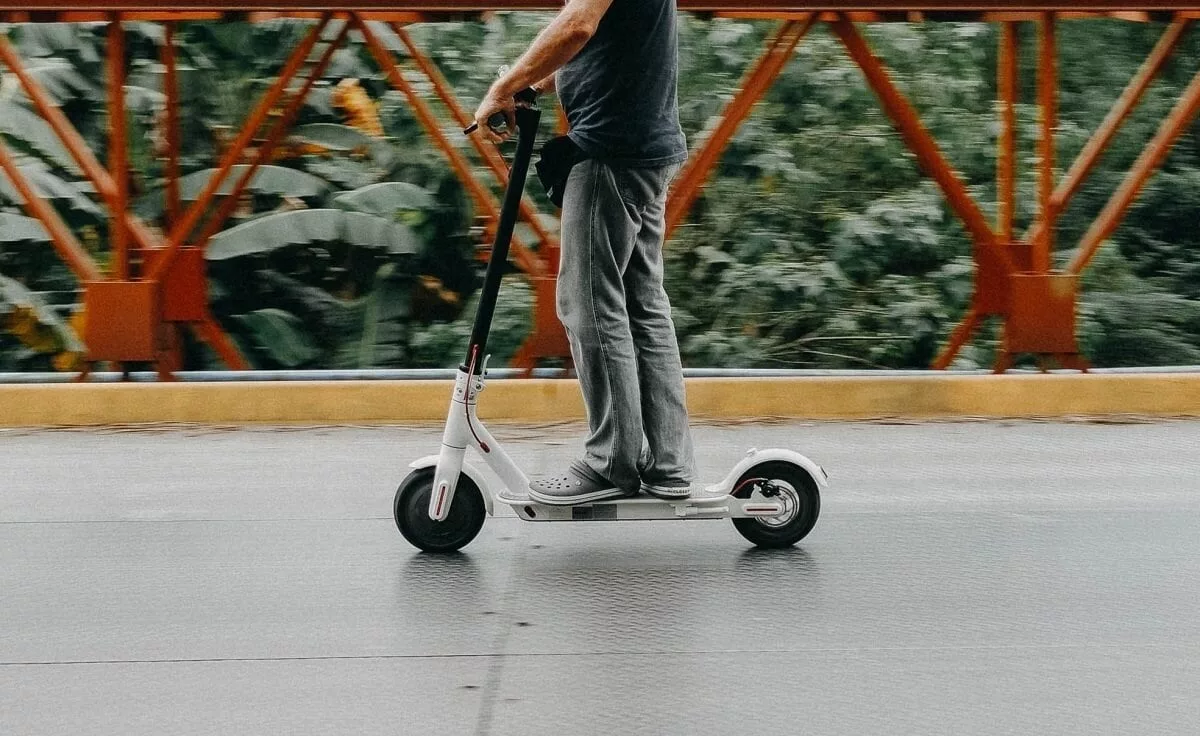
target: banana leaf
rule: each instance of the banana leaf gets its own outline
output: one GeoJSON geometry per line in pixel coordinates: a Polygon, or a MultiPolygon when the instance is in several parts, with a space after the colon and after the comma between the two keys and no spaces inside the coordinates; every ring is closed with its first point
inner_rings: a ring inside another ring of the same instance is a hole
{"type": "Polygon", "coordinates": [[[321,243],[343,242],[363,248],[382,249],[391,254],[415,255],[421,248],[421,242],[408,226],[375,216],[335,209],[312,209],[291,211],[265,216],[237,226],[214,236],[207,247],[205,257],[211,261],[221,261],[252,255],[259,255],[290,246],[304,246],[321,243]]]}
{"type": "Polygon", "coordinates": [[[149,115],[165,107],[167,99],[166,95],[154,89],[127,84],[124,89],[126,109],[131,113],[149,115]]]}
{"type": "MultiPolygon", "coordinates": [[[[133,61],[126,80],[126,89],[141,88],[136,94],[141,94],[145,91],[164,96],[164,86],[166,74],[166,66],[158,61],[143,59],[133,61]]],[[[181,93],[186,93],[190,86],[196,84],[199,76],[208,73],[202,67],[180,61],[176,66],[176,72],[181,93]]],[[[196,55],[200,50],[193,46],[186,46],[178,50],[183,55],[196,55]]],[[[163,97],[158,100],[165,103],[165,96],[163,97]]],[[[155,28],[157,24],[145,24],[155,28]]],[[[127,105],[131,99],[127,94],[127,105]]]]}
{"type": "Polygon", "coordinates": [[[340,152],[363,151],[369,151],[380,141],[355,128],[344,125],[328,123],[317,123],[295,127],[289,137],[294,140],[302,141],[340,152]]]}
{"type": "MultiPolygon", "coordinates": [[[[27,68],[29,73],[58,105],[68,101],[81,98],[93,102],[102,102],[105,98],[105,90],[101,85],[82,74],[74,64],[62,57],[53,56],[44,58],[32,58],[27,61],[27,68]]],[[[25,95],[22,88],[18,94],[25,95]]]]}
{"type": "MultiPolygon", "coordinates": [[[[308,200],[319,200],[327,196],[331,190],[330,185],[320,178],[299,170],[285,167],[267,165],[259,167],[247,186],[248,190],[254,193],[293,197],[308,200]]],[[[195,201],[215,174],[216,169],[205,169],[181,177],[179,181],[181,199],[186,202],[195,201]]],[[[145,219],[153,219],[161,215],[165,208],[165,187],[154,190],[139,199],[134,210],[145,219]]],[[[248,165],[235,165],[218,190],[218,195],[227,196],[232,193],[234,186],[248,168],[248,165]]]]}
{"type": "MultiPolygon", "coordinates": [[[[318,146],[335,154],[351,154],[361,156],[373,169],[388,170],[396,160],[396,150],[389,140],[377,138],[348,125],[339,125],[334,122],[313,122],[313,124],[297,126],[287,138],[294,143],[305,143],[318,146]]],[[[310,167],[314,173],[321,173],[310,167]]]]}
{"type": "MultiPolygon", "coordinates": [[[[368,21],[367,26],[381,43],[390,51],[407,55],[407,49],[400,38],[391,28],[387,23],[379,21],[368,21]]],[[[354,35],[360,36],[355,30],[354,35]]]]}
{"type": "Polygon", "coordinates": [[[298,317],[284,310],[267,308],[236,316],[232,318],[243,327],[251,339],[253,348],[267,363],[285,368],[299,368],[310,364],[320,356],[320,351],[306,331],[304,325],[298,317]]]}
{"type": "Polygon", "coordinates": [[[49,243],[51,239],[48,233],[40,221],[36,219],[6,212],[0,212],[0,244],[8,244],[18,242],[49,243]]]}
{"type": "Polygon", "coordinates": [[[370,214],[395,220],[414,226],[420,224],[424,219],[423,214],[437,206],[433,196],[426,190],[408,182],[383,182],[340,194],[333,199],[331,204],[340,209],[370,214]]]}
{"type": "Polygon", "coordinates": [[[366,155],[375,166],[382,169],[390,167],[395,158],[395,150],[389,141],[374,137],[356,128],[347,125],[328,123],[316,123],[296,127],[289,136],[291,141],[306,143],[324,148],[337,153],[354,153],[366,155]]]}
{"type": "Polygon", "coordinates": [[[25,58],[56,56],[69,56],[77,58],[82,62],[90,64],[99,64],[103,62],[99,49],[99,40],[94,30],[104,25],[97,23],[25,23],[16,25],[15,39],[20,50],[25,58]]]}
{"type": "Polygon", "coordinates": [[[35,353],[44,354],[70,353],[81,356],[85,349],[83,343],[71,328],[33,292],[19,282],[4,276],[0,276],[0,328],[18,338],[22,344],[35,353]]]}
{"type": "Polygon", "coordinates": [[[397,273],[393,264],[386,264],[377,271],[372,290],[364,297],[349,305],[358,317],[360,328],[347,335],[334,357],[334,367],[339,368],[397,367],[404,364],[409,331],[413,279],[397,273]]]}
{"type": "MultiPolygon", "coordinates": [[[[514,235],[527,244],[536,244],[538,241],[535,231],[532,226],[522,220],[516,224],[514,228],[514,235]]],[[[556,216],[543,213],[537,215],[539,223],[543,229],[552,235],[559,234],[560,226],[559,220],[556,216]]]]}
{"type": "Polygon", "coordinates": [[[328,158],[317,156],[304,156],[303,161],[304,169],[325,179],[340,189],[352,190],[378,183],[388,175],[388,170],[369,160],[358,160],[347,157],[328,158]]]}
{"type": "Polygon", "coordinates": [[[25,149],[39,154],[59,168],[81,177],[82,172],[58,138],[48,123],[35,113],[16,103],[0,99],[0,133],[16,144],[25,149]]]}
{"type": "MultiPolygon", "coordinates": [[[[50,171],[48,167],[40,161],[22,156],[18,161],[18,167],[25,175],[38,197],[57,203],[62,203],[71,208],[98,218],[104,218],[104,211],[92,200],[84,194],[84,189],[76,183],[65,180],[50,171]]],[[[25,201],[8,177],[0,176],[0,197],[18,206],[24,205],[25,201]]],[[[0,238],[5,237],[0,230],[0,238]]]]}

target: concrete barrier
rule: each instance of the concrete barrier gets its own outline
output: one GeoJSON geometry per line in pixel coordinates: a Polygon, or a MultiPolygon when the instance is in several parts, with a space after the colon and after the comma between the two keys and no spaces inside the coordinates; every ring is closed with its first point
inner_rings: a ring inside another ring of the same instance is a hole
{"type": "MultiPolygon", "coordinates": [[[[967,417],[1053,417],[1109,415],[1200,416],[1200,373],[1136,374],[961,375],[934,373],[902,376],[824,376],[776,378],[688,378],[688,406],[696,418],[729,419],[776,418],[850,420],[889,417],[920,419],[967,417]]],[[[86,426],[151,423],[245,424],[381,424],[441,421],[447,409],[451,382],[435,380],[400,381],[332,381],[117,384],[0,384],[0,426],[86,426]]],[[[571,379],[493,380],[481,400],[480,414],[487,420],[532,423],[584,419],[577,383],[571,379]]]]}

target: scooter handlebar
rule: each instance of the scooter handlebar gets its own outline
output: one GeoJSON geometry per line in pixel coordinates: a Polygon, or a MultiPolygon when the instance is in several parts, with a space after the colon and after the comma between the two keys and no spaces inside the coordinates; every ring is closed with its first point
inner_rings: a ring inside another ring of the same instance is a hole
{"type": "MultiPolygon", "coordinates": [[[[537,91],[532,88],[527,88],[514,95],[514,99],[519,105],[523,105],[527,107],[536,107],[537,91]]],[[[501,113],[495,113],[486,121],[489,128],[494,132],[498,133],[503,131],[507,124],[505,116],[501,113]]],[[[479,127],[478,122],[474,122],[464,129],[464,135],[469,135],[475,132],[479,127]]]]}

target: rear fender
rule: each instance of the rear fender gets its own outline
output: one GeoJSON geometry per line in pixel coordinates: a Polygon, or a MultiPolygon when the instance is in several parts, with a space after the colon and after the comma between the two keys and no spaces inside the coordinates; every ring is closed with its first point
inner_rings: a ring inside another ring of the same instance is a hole
{"type": "Polygon", "coordinates": [[[828,489],[828,476],[822,467],[804,455],[791,450],[775,448],[760,450],[752,449],[735,465],[727,476],[719,482],[706,488],[706,494],[730,494],[734,491],[736,482],[753,467],[769,462],[786,462],[800,467],[806,471],[820,489],[828,489]]]}

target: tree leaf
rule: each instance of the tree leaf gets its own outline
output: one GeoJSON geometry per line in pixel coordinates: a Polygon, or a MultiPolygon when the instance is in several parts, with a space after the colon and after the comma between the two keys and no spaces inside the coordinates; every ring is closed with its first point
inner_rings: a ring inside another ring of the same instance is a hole
{"type": "Polygon", "coordinates": [[[20,242],[50,243],[52,238],[38,219],[0,211],[0,244],[8,244],[20,242]]]}
{"type": "Polygon", "coordinates": [[[48,123],[35,113],[16,103],[0,99],[0,133],[25,149],[43,156],[59,168],[80,177],[83,173],[48,123]]]}
{"type": "MultiPolygon", "coordinates": [[[[105,217],[104,211],[81,190],[80,184],[63,179],[51,172],[45,164],[36,159],[25,158],[18,162],[18,167],[28,180],[38,197],[57,203],[64,203],[69,207],[97,218],[105,217]]],[[[10,180],[6,177],[0,177],[0,196],[19,206],[24,205],[24,199],[10,180]]]]}
{"type": "MultiPolygon", "coordinates": [[[[299,170],[280,166],[266,165],[258,168],[247,186],[247,190],[256,193],[291,197],[308,200],[322,200],[332,191],[330,185],[321,178],[299,170]]],[[[217,169],[205,169],[181,177],[179,181],[181,199],[185,202],[195,201],[216,173],[217,169]]],[[[165,186],[155,190],[141,198],[134,206],[139,215],[147,219],[154,219],[161,215],[165,207],[165,186]]],[[[249,165],[235,165],[218,190],[219,196],[228,196],[245,171],[249,169],[249,165]]]]}
{"type": "Polygon", "coordinates": [[[375,216],[335,209],[313,209],[292,211],[265,216],[222,232],[212,238],[204,256],[211,261],[220,261],[252,255],[259,255],[290,246],[304,246],[322,243],[345,242],[359,247],[383,250],[391,254],[415,255],[420,249],[420,241],[406,225],[375,216]]]}
{"type": "Polygon", "coordinates": [[[402,221],[404,213],[411,212],[423,213],[436,207],[437,203],[427,190],[406,182],[382,182],[337,195],[332,201],[333,206],[344,210],[359,212],[402,221]]]}
{"type": "Polygon", "coordinates": [[[253,347],[271,363],[286,368],[299,368],[311,363],[320,355],[320,351],[313,343],[299,318],[283,310],[267,308],[241,315],[234,316],[234,320],[243,326],[253,340],[253,347]]]}

